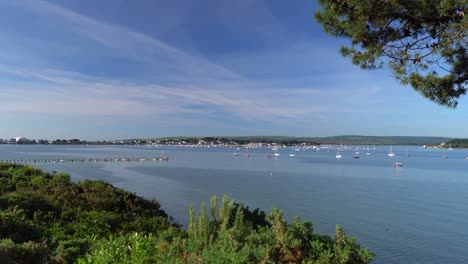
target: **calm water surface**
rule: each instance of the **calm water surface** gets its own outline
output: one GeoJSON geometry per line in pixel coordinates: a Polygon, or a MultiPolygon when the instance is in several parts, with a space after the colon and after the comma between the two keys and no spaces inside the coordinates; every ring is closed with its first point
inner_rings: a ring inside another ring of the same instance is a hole
{"type": "Polygon", "coordinates": [[[253,208],[258,207],[268,212],[274,204],[282,209],[289,220],[296,216],[313,221],[315,230],[322,233],[333,234],[336,224],[341,225],[349,235],[357,237],[359,243],[378,255],[372,263],[468,263],[468,162],[465,158],[468,154],[466,150],[447,151],[448,159],[442,159],[442,150],[399,147],[392,148],[404,164],[403,168],[392,168],[394,159],[387,156],[388,147],[378,147],[374,150],[362,150],[361,159],[353,159],[353,150],[344,151],[342,160],[335,160],[336,150],[311,150],[295,152],[296,157],[289,157],[291,149],[282,149],[279,157],[264,158],[264,153],[273,154],[269,149],[250,149],[166,147],[162,148],[142,146],[92,146],[0,145],[0,159],[39,159],[137,157],[158,156],[162,150],[171,159],[167,162],[95,163],[72,164],[40,164],[36,166],[49,171],[66,171],[71,173],[73,180],[94,179],[103,179],[115,185],[144,196],[158,198],[164,210],[185,226],[188,220],[188,208],[209,200],[210,196],[224,194],[253,208]],[[238,157],[233,156],[234,151],[240,153],[238,157]],[[368,156],[363,153],[373,152],[368,156]]]}

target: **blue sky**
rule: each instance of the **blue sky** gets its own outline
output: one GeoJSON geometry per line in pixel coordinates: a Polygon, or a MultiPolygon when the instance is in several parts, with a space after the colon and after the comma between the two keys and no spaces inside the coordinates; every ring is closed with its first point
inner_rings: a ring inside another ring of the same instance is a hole
{"type": "Polygon", "coordinates": [[[174,0],[111,0],[89,1],[67,0],[24,0],[20,1],[0,0],[0,139],[21,135],[32,138],[58,138],[109,139],[187,135],[268,135],[321,136],[350,134],[373,135],[411,135],[465,137],[468,130],[466,100],[462,99],[457,110],[445,109],[424,99],[409,87],[401,86],[387,70],[363,71],[338,54],[339,47],[345,40],[333,38],[323,33],[312,17],[318,5],[312,0],[240,0],[232,1],[210,0],[196,1],[174,0]]]}

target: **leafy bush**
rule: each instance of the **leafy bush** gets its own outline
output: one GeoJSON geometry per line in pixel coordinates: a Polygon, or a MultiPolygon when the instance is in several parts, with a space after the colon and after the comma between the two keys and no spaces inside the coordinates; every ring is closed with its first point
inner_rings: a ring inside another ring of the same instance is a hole
{"type": "Polygon", "coordinates": [[[46,173],[32,167],[8,164],[0,164],[0,239],[8,239],[3,240],[0,263],[8,263],[12,261],[19,263],[30,263],[32,259],[39,259],[43,262],[58,263],[74,263],[78,257],[85,255],[93,244],[100,239],[108,238],[112,234],[126,234],[130,232],[138,232],[157,233],[161,230],[165,230],[172,226],[176,226],[162,209],[156,200],[147,200],[136,195],[114,187],[108,183],[101,181],[92,181],[88,180],[74,184],[67,173],[46,173]],[[37,258],[38,251],[42,257],[37,258]],[[9,261],[1,261],[3,257],[9,261]]]}
{"type": "Polygon", "coordinates": [[[49,254],[48,249],[46,245],[42,243],[29,242],[17,244],[10,239],[2,239],[0,242],[0,263],[29,263],[33,264],[38,263],[44,263],[47,259],[47,255],[49,254]]]}
{"type": "Polygon", "coordinates": [[[284,220],[282,211],[276,208],[268,215],[257,209],[252,211],[248,208],[224,197],[220,204],[215,196],[210,200],[209,215],[202,203],[200,216],[195,215],[194,209],[190,209],[190,219],[187,230],[183,230],[179,225],[173,222],[161,208],[157,201],[145,199],[115,187],[103,181],[86,181],[73,183],[68,174],[46,173],[31,167],[0,164],[0,181],[1,185],[0,202],[0,263],[218,263],[368,263],[373,255],[366,249],[362,249],[353,238],[348,238],[341,228],[337,227],[334,237],[314,233],[312,223],[307,221],[302,222],[297,218],[290,224],[284,220]]]}
{"type": "Polygon", "coordinates": [[[210,207],[211,221],[209,219],[204,205],[202,203],[200,216],[196,216],[193,209],[190,212],[190,222],[186,233],[175,232],[174,228],[170,228],[157,236],[134,233],[102,240],[95,244],[93,251],[85,258],[80,259],[78,263],[235,263],[367,263],[372,259],[373,254],[357,245],[354,238],[348,238],[341,228],[337,227],[335,237],[321,236],[313,233],[312,223],[307,221],[302,222],[297,218],[289,225],[283,218],[283,213],[275,207],[266,218],[268,225],[256,226],[250,221],[245,219],[244,208],[241,204],[234,207],[234,202],[224,197],[220,208],[218,209],[217,199],[213,196],[210,207]]]}

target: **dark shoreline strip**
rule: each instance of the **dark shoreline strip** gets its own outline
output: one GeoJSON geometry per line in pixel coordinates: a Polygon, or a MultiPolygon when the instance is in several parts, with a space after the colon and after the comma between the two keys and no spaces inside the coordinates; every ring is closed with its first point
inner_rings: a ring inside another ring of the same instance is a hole
{"type": "Polygon", "coordinates": [[[47,163],[53,163],[51,164],[60,163],[91,163],[114,162],[133,162],[156,161],[168,161],[170,158],[163,156],[161,157],[154,157],[132,158],[84,158],[62,159],[20,159],[0,160],[0,163],[17,164],[26,164],[47,163]]]}

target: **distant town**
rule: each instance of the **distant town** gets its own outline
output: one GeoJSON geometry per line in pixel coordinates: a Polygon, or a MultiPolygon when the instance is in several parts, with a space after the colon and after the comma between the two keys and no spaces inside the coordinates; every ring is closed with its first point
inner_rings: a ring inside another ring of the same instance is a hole
{"type": "Polygon", "coordinates": [[[77,139],[57,139],[53,140],[41,139],[29,139],[25,137],[16,137],[8,139],[0,139],[0,144],[60,144],[65,145],[98,144],[137,144],[137,141],[127,140],[116,140],[112,141],[108,140],[100,141],[88,141],[77,139]]]}
{"type": "Polygon", "coordinates": [[[456,139],[440,137],[425,137],[403,136],[394,137],[388,136],[363,136],[349,135],[347,136],[319,137],[299,137],[277,136],[249,136],[227,137],[173,137],[142,139],[107,140],[89,141],[77,139],[56,139],[52,140],[44,139],[31,139],[24,137],[16,137],[8,139],[0,139],[0,144],[43,144],[66,145],[149,145],[154,146],[158,145],[181,146],[215,146],[219,147],[228,146],[244,146],[248,147],[253,146],[308,146],[331,145],[410,145],[430,147],[461,148],[468,148],[468,139],[456,139]]]}
{"type": "Polygon", "coordinates": [[[243,139],[239,138],[222,138],[214,137],[192,138],[172,138],[150,139],[138,139],[116,140],[88,141],[77,139],[57,139],[53,140],[41,139],[29,139],[25,137],[16,137],[9,139],[0,139],[0,144],[44,144],[67,145],[154,145],[189,146],[247,146],[278,145],[288,146],[297,145],[309,146],[316,145],[320,145],[320,143],[309,141],[301,141],[290,138],[284,138],[280,139],[276,138],[247,138],[243,139]]]}

